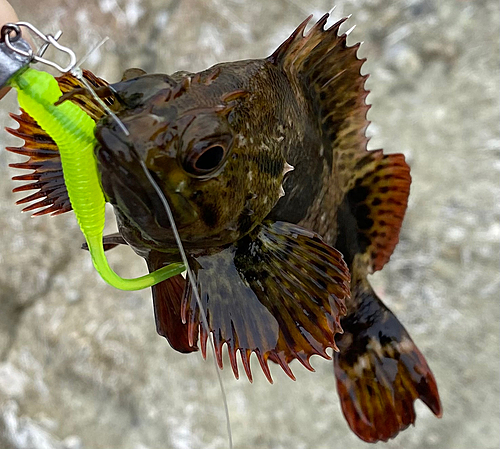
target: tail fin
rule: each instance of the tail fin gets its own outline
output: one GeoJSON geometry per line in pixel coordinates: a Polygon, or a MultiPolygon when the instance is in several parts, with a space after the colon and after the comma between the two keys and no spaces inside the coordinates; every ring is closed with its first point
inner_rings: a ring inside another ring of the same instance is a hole
{"type": "Polygon", "coordinates": [[[365,442],[387,441],[415,422],[416,416],[413,403],[417,399],[421,399],[438,418],[442,416],[442,408],[435,379],[423,356],[411,339],[408,333],[390,310],[379,300],[366,280],[356,284],[352,290],[352,299],[356,306],[354,311],[341,321],[345,333],[336,339],[340,352],[334,353],[334,367],[337,380],[337,387],[344,415],[353,431],[365,442]]]}

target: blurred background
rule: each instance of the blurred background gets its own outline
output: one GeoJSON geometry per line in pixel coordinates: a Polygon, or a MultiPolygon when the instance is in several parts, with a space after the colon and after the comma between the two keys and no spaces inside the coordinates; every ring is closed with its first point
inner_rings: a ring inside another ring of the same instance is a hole
{"type": "MultiPolygon", "coordinates": [[[[372,277],[376,290],[400,318],[427,359],[438,381],[444,409],[443,419],[437,419],[418,401],[416,425],[383,446],[388,448],[425,449],[498,448],[500,443],[499,332],[500,251],[499,4],[497,0],[404,0],[338,0],[333,19],[352,14],[344,30],[356,24],[348,42],[364,41],[359,55],[368,59],[362,70],[370,75],[370,148],[404,153],[412,168],[413,184],[400,242],[385,270],[372,277]]],[[[106,286],[93,269],[88,254],[80,250],[82,237],[72,214],[32,219],[13,203],[21,196],[12,194],[14,170],[7,166],[24,158],[3,151],[4,145],[20,145],[18,141],[2,131],[0,158],[0,443],[2,449],[86,449],[227,448],[226,424],[221,396],[212,360],[204,361],[198,353],[184,355],[174,352],[155,330],[150,291],[122,292],[106,286]]],[[[151,72],[197,71],[221,61],[264,57],[270,54],[310,12],[317,19],[335,5],[329,0],[88,0],[12,0],[20,19],[32,22],[46,32],[65,31],[61,41],[83,56],[106,35],[111,39],[89,57],[83,66],[109,81],[117,81],[125,69],[136,66],[151,72]]],[[[313,357],[314,374],[293,363],[297,382],[292,381],[273,365],[274,386],[267,383],[253,359],[254,383],[234,379],[229,368],[222,371],[229,407],[235,448],[368,448],[347,427],[340,409],[331,362],[313,357]]],[[[108,254],[113,265],[123,276],[136,276],[146,271],[141,258],[123,247],[108,254]]],[[[0,126],[16,126],[7,114],[17,110],[14,92],[1,102],[0,126]]]]}

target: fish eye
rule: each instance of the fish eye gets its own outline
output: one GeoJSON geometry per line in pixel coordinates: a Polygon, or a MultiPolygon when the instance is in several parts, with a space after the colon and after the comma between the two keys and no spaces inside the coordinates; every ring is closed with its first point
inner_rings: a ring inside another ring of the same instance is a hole
{"type": "Polygon", "coordinates": [[[205,150],[196,160],[194,163],[195,168],[200,171],[212,170],[218,166],[222,160],[224,155],[224,148],[220,145],[213,145],[205,150]]]}
{"type": "Polygon", "coordinates": [[[183,166],[186,172],[197,177],[203,177],[209,175],[218,169],[226,158],[228,151],[230,145],[228,139],[215,140],[217,141],[209,140],[200,141],[193,145],[184,161],[183,166]]]}

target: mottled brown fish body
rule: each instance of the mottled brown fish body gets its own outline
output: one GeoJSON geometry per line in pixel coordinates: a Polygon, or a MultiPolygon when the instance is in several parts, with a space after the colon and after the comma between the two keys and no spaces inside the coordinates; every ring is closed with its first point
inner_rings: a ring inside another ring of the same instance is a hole
{"type": "MultiPolygon", "coordinates": [[[[129,136],[98,107],[71,75],[60,78],[64,99],[79,103],[98,122],[96,155],[103,188],[116,213],[120,235],[104,238],[108,247],[126,243],[146,259],[151,272],[179,258],[168,218],[158,196],[139,163],[143,161],[169,202],[194,275],[213,338],[218,363],[222,368],[222,348],[226,344],[233,373],[238,377],[237,352],[248,377],[251,381],[250,356],[254,353],[266,377],[272,381],[268,360],[277,363],[293,379],[290,362],[295,359],[311,371],[310,357],[315,354],[329,359],[328,348],[334,348],[334,367],[342,410],[353,432],[369,443],[392,438],[415,421],[414,401],[421,398],[438,417],[442,412],[436,382],[425,360],[402,325],[372,290],[366,276],[384,267],[397,244],[412,181],[403,155],[367,150],[366,76],[359,73],[364,61],[356,57],[359,44],[348,48],[345,34],[338,34],[344,19],[325,30],[327,14],[304,35],[307,18],[269,58],[220,64],[200,73],[179,72],[172,75],[149,75],[135,68],[126,72],[121,82],[109,85],[89,73],[85,75],[129,130],[129,136]]],[[[65,189],[61,187],[62,173],[56,145],[25,114],[15,117],[21,127],[13,133],[26,139],[25,147],[11,150],[31,157],[17,168],[33,168],[35,172],[15,179],[35,181],[16,190],[41,189],[21,202],[43,199],[27,209],[49,206],[42,212],[60,213],[71,209],[65,189]]],[[[205,351],[209,335],[201,324],[200,311],[189,284],[179,275],[152,287],[157,330],[179,352],[205,351]]]]}

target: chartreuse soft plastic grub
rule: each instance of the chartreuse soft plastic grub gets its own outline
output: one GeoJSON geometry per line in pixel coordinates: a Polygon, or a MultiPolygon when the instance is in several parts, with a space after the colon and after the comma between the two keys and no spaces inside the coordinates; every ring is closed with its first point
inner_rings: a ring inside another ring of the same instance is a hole
{"type": "Polygon", "coordinates": [[[53,104],[63,95],[53,75],[27,67],[10,78],[9,84],[17,90],[19,104],[47,133],[55,142],[59,148],[65,181],[71,204],[88,245],[94,266],[104,280],[111,285],[121,290],[137,290],[149,287],[183,272],[185,268],[182,263],[173,263],[156,271],[135,279],[125,279],[117,275],[108,264],[103,247],[103,233],[105,221],[105,199],[101,187],[93,150],[96,142],[94,135],[95,122],[78,106],[70,101],[66,101],[56,106],[53,104]]]}

